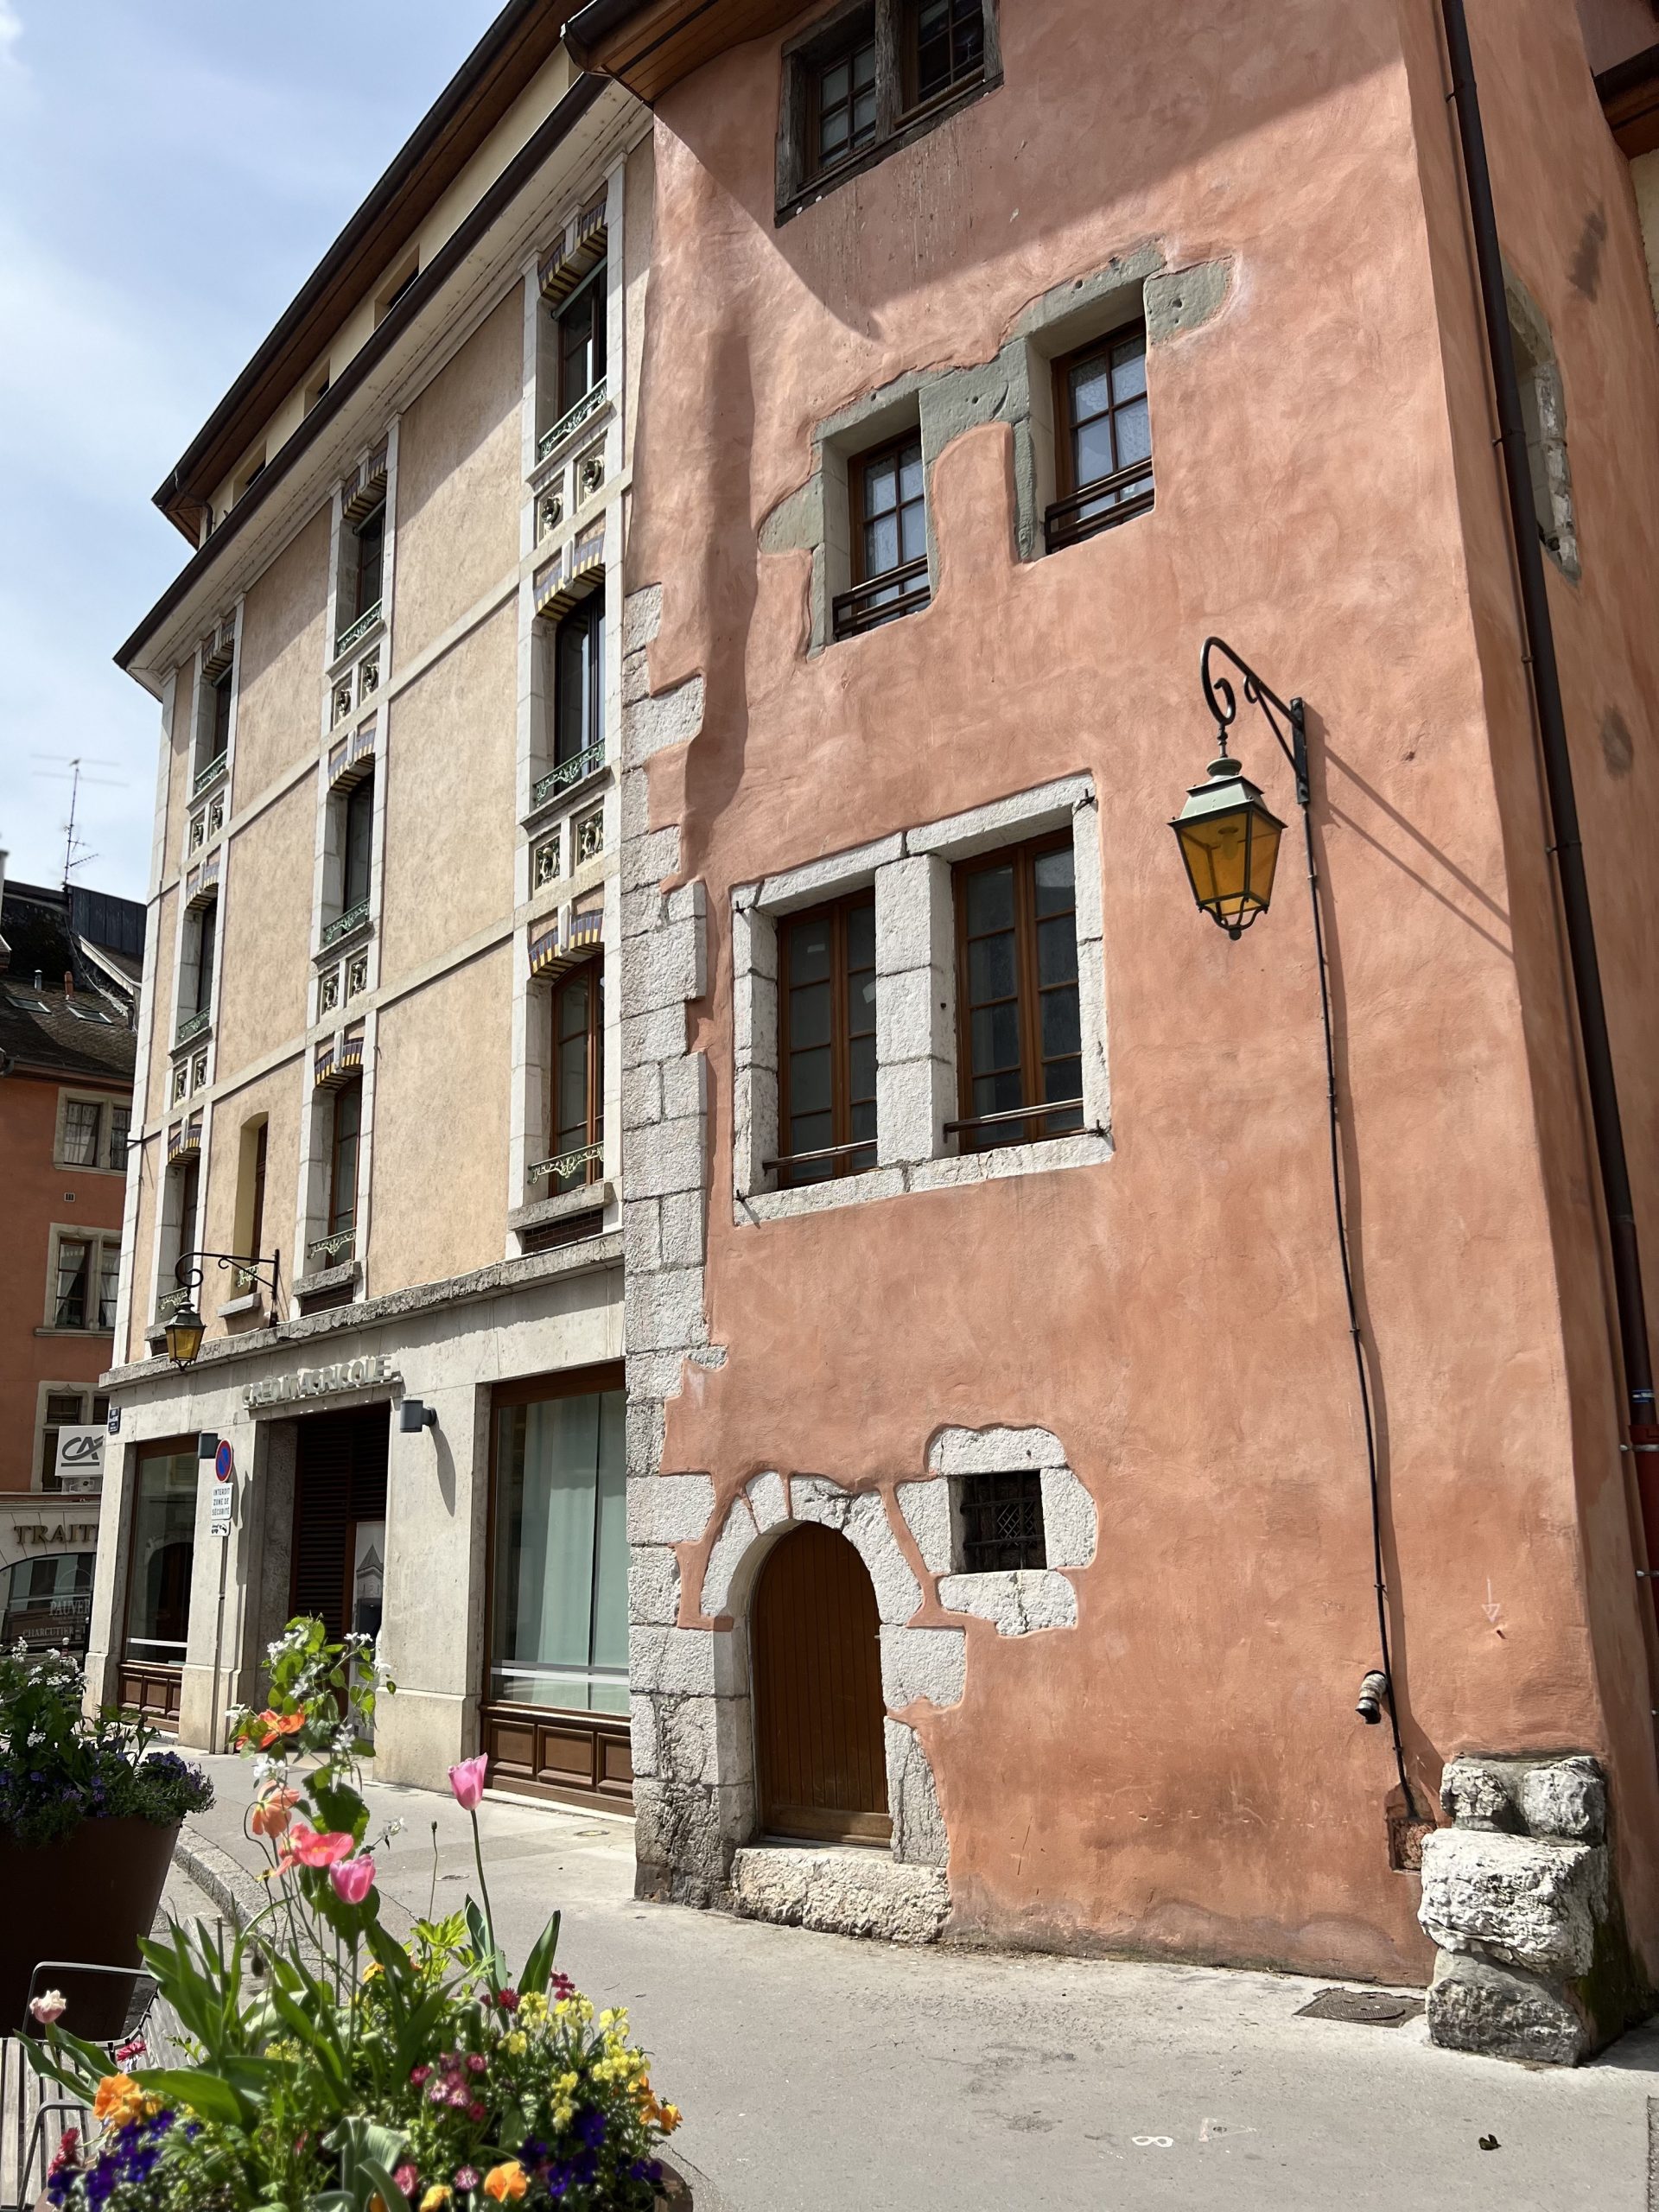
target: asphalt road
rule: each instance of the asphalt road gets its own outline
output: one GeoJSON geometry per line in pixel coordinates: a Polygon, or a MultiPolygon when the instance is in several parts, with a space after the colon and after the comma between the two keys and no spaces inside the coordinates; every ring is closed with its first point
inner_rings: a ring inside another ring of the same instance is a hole
{"type": "MultiPolygon", "coordinates": [[[[626,2003],[659,2086],[688,2115],[675,2145],[702,2182],[697,2212],[1048,2212],[1075,2205],[1108,2212],[1659,2212],[1649,2184],[1649,2095],[1659,2096],[1659,2028],[1637,2031],[1598,2063],[1572,2073],[1523,2068],[1433,2050],[1421,2018],[1389,2029],[1297,2017],[1321,1984],[1286,1976],[938,1948],[906,1950],[637,1902],[632,1893],[632,1830],[626,1821],[490,1799],[480,1813],[492,1904],[510,1956],[521,1957],[555,1906],[565,1914],[559,1961],[599,2003],[626,2003]]],[[[374,1817],[405,1824],[380,1857],[382,1893],[411,1913],[453,1908],[475,1883],[467,1820],[446,1796],[375,1787],[374,1817]]],[[[213,1760],[222,1802],[193,1825],[250,1865],[258,1863],[239,1829],[246,1783],[234,1760],[213,1760]]]]}

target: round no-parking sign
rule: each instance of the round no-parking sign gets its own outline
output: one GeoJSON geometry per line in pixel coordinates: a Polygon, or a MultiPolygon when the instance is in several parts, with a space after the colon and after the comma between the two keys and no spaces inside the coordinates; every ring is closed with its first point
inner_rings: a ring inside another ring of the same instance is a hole
{"type": "Polygon", "coordinates": [[[232,1443],[227,1440],[221,1440],[218,1445],[214,1461],[216,1479],[221,1483],[228,1483],[232,1478],[233,1471],[233,1453],[232,1443]]]}

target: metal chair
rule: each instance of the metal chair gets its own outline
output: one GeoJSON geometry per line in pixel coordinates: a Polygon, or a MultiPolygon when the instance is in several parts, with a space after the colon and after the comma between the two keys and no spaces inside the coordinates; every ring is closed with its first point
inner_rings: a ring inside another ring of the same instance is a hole
{"type": "Polygon", "coordinates": [[[0,2041],[0,2212],[25,2212],[44,2187],[50,2163],[65,2128],[78,2125],[84,2134],[91,2114],[81,2102],[35,2073],[24,2047],[28,2041],[39,2039],[40,2031],[27,2006],[50,1987],[87,1989],[100,1985],[119,2004],[121,1985],[126,1989],[125,2023],[121,2035],[99,2040],[114,2071],[143,2052],[156,1997],[156,1980],[141,1967],[116,1967],[88,1961],[46,1959],[34,1967],[22,2022],[0,2041]],[[49,2147],[47,2136],[54,2114],[60,2119],[49,2147]],[[6,2190],[8,2163],[13,2188],[6,2190]]]}

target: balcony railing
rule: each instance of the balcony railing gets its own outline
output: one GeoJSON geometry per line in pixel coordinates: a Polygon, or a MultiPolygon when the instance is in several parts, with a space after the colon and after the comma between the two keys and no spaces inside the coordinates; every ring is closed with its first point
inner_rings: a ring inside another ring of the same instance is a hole
{"type": "Polygon", "coordinates": [[[226,766],[227,751],[220,751],[201,767],[194,777],[192,787],[192,801],[202,796],[224,772],[226,766]]]}
{"type": "Polygon", "coordinates": [[[355,1228],[351,1228],[308,1242],[306,1249],[308,1262],[320,1262],[325,1266],[336,1264],[353,1255],[355,1239],[355,1228]]]}
{"type": "Polygon", "coordinates": [[[185,1016],[179,1023],[175,1034],[175,1046],[181,1046],[207,1030],[211,1018],[210,1010],[205,1009],[185,1016]]]}
{"type": "Polygon", "coordinates": [[[178,1288],[161,1294],[156,1300],[156,1311],[157,1323],[167,1321],[188,1301],[190,1294],[187,1288],[178,1288]]]}
{"type": "Polygon", "coordinates": [[[548,1179],[560,1185],[570,1182],[579,1175],[590,1181],[597,1179],[591,1174],[583,1173],[602,1162],[603,1147],[602,1141],[573,1149],[531,1167],[529,1172],[531,1179],[548,1179]]]}
{"type": "Polygon", "coordinates": [[[1052,553],[1150,510],[1154,503],[1154,488],[1150,459],[1133,464],[1085,486],[1047,509],[1045,519],[1046,550],[1052,553]]]}
{"type": "Polygon", "coordinates": [[[537,446],[537,457],[538,463],[548,459],[563,442],[600,411],[608,398],[607,379],[602,378],[543,435],[537,446]]]}
{"type": "Polygon", "coordinates": [[[927,561],[925,555],[871,579],[835,599],[833,608],[833,633],[837,640],[858,635],[929,605],[931,595],[927,561]]]}
{"type": "Polygon", "coordinates": [[[335,645],[336,658],[349,652],[370,634],[381,620],[384,603],[378,600],[346,629],[337,636],[335,645]]]}
{"type": "Polygon", "coordinates": [[[570,760],[559,765],[536,782],[532,791],[532,805],[538,807],[560,791],[574,787],[598,771],[605,763],[605,744],[602,739],[570,760]]]}
{"type": "Polygon", "coordinates": [[[368,921],[370,912],[370,901],[365,899],[353,906],[325,927],[321,935],[321,948],[327,950],[338,944],[368,921]]]}

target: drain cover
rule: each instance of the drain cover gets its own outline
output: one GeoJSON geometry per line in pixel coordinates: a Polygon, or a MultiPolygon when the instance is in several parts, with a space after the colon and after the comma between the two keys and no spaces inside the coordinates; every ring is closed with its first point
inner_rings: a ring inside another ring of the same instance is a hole
{"type": "Polygon", "coordinates": [[[1359,2024],[1394,2027],[1423,2014],[1424,2000],[1378,1991],[1332,1988],[1319,1992],[1309,2003],[1298,2010],[1297,2016],[1359,2024]]]}

